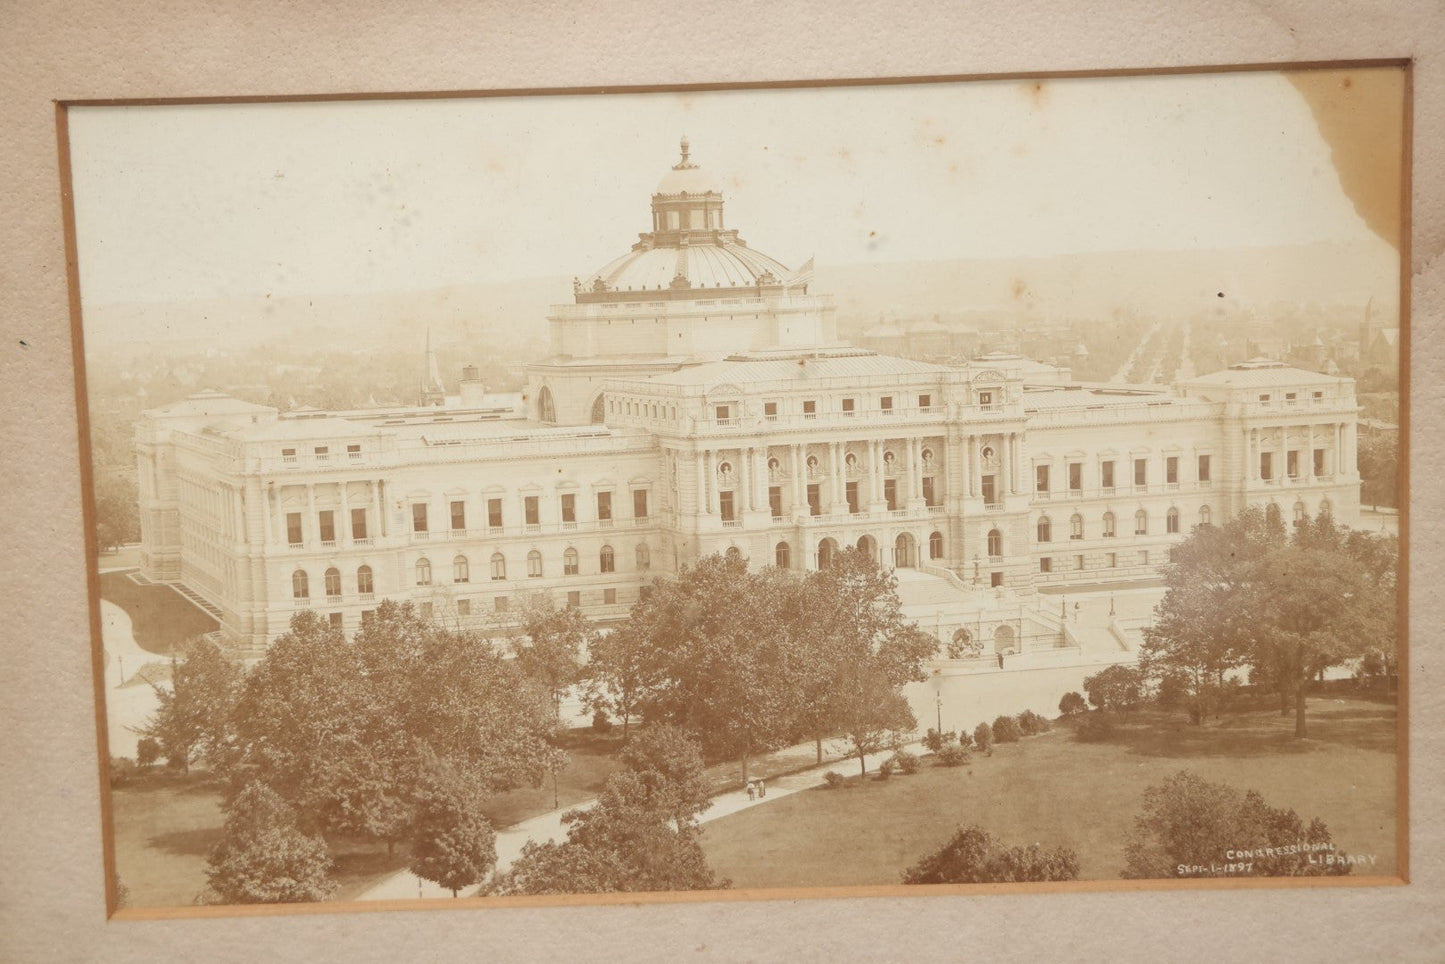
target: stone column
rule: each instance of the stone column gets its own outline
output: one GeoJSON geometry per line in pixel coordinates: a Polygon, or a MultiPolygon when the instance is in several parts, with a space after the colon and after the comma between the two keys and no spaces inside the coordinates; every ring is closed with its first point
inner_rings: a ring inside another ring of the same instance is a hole
{"type": "Polygon", "coordinates": [[[1011,494],[1018,495],[1020,491],[1019,486],[1019,453],[1020,447],[1018,433],[1009,433],[1009,490],[1011,494]]]}
{"type": "Polygon", "coordinates": [[[338,538],[338,544],[349,547],[353,542],[352,538],[349,497],[349,482],[344,480],[339,483],[341,498],[341,519],[334,523],[338,538]]]}
{"type": "Polygon", "coordinates": [[[373,517],[369,521],[367,529],[367,535],[375,544],[380,535],[380,520],[382,512],[380,498],[380,486],[378,481],[372,479],[368,484],[373,517]]]}
{"type": "Polygon", "coordinates": [[[967,458],[965,470],[967,481],[967,493],[970,498],[977,497],[979,488],[979,480],[981,473],[979,462],[979,450],[977,435],[971,434],[967,438],[967,458]]]}
{"type": "Polygon", "coordinates": [[[835,512],[840,495],[839,478],[840,470],[839,461],[838,442],[827,442],[829,488],[827,510],[829,516],[835,512]]]}
{"type": "Polygon", "coordinates": [[[1346,472],[1353,477],[1357,471],[1357,448],[1358,426],[1356,422],[1348,422],[1345,429],[1346,445],[1346,472]]]}
{"type": "Polygon", "coordinates": [[[737,517],[741,518],[744,513],[753,509],[752,498],[752,483],[753,479],[752,460],[752,448],[740,447],[738,451],[738,474],[735,495],[737,504],[736,509],[737,517]]]}
{"type": "Polygon", "coordinates": [[[1304,473],[1305,477],[1312,482],[1315,479],[1313,454],[1314,450],[1314,428],[1313,424],[1306,425],[1306,449],[1305,456],[1307,463],[1304,473]]]}

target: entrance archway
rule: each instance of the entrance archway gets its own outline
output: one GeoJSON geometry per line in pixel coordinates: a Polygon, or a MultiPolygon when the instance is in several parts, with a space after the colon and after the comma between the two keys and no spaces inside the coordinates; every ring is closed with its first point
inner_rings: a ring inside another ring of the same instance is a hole
{"type": "Polygon", "coordinates": [[[911,533],[902,533],[896,538],[894,552],[894,564],[896,568],[913,568],[917,563],[917,546],[916,541],[911,533]]]}
{"type": "Polygon", "coordinates": [[[871,560],[875,562],[879,562],[879,553],[876,540],[871,535],[864,535],[857,541],[857,548],[864,553],[871,560]]]}
{"type": "Polygon", "coordinates": [[[839,550],[835,540],[830,537],[822,540],[819,544],[817,552],[817,569],[824,570],[831,568],[835,561],[836,556],[839,550]]]}
{"type": "Polygon", "coordinates": [[[1016,634],[1011,626],[1004,624],[997,627],[994,633],[994,645],[996,653],[1005,654],[1017,651],[1016,640],[1016,634]]]}

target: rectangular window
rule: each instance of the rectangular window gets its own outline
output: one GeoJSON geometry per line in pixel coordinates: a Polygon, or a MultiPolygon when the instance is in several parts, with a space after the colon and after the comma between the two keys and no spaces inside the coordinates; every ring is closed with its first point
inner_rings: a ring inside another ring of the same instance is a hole
{"type": "Polygon", "coordinates": [[[1111,511],[1105,514],[1103,521],[1103,537],[1108,538],[1115,537],[1116,533],[1115,521],[1115,517],[1111,511]]]}
{"type": "Polygon", "coordinates": [[[452,501],[450,504],[450,519],[451,529],[455,531],[464,531],[466,527],[465,501],[452,501]]]}
{"type": "Polygon", "coordinates": [[[567,592],[567,608],[574,609],[580,608],[581,600],[581,592],[576,590],[567,592]]]}
{"type": "Polygon", "coordinates": [[[608,588],[603,590],[603,603],[606,605],[615,605],[617,601],[617,590],[614,588],[608,588]]]}
{"type": "Polygon", "coordinates": [[[858,481],[849,481],[845,483],[845,498],[849,512],[855,514],[859,512],[859,502],[858,481]]]}
{"type": "Polygon", "coordinates": [[[805,400],[802,404],[802,409],[805,418],[816,418],[816,401],[812,400],[805,400]]]}
{"type": "Polygon", "coordinates": [[[1295,479],[1299,477],[1299,454],[1298,450],[1289,450],[1286,454],[1286,468],[1287,474],[1291,479],[1295,479]]]}
{"type": "Polygon", "coordinates": [[[576,494],[568,493],[561,496],[561,519],[564,524],[576,522],[576,494]]]}
{"type": "Polygon", "coordinates": [[[1291,406],[1294,405],[1297,399],[1297,393],[1293,392],[1288,392],[1285,396],[1285,401],[1287,406],[1291,406]]]}
{"type": "Polygon", "coordinates": [[[328,614],[328,618],[330,626],[339,629],[343,628],[343,614],[339,612],[333,612],[328,614]]]}
{"type": "Polygon", "coordinates": [[[296,459],[296,448],[282,448],[282,457],[284,461],[290,461],[294,462],[296,459]]]}
{"type": "Polygon", "coordinates": [[[503,526],[503,510],[502,499],[498,498],[493,498],[487,500],[488,524],[491,529],[501,529],[503,526]]]}
{"type": "Polygon", "coordinates": [[[1178,467],[1179,459],[1175,456],[1166,457],[1166,483],[1171,484],[1176,484],[1179,482],[1178,473],[1178,467]]]}
{"type": "Polygon", "coordinates": [[[1036,492],[1040,494],[1048,494],[1050,490],[1050,465],[1036,465],[1036,492]]]}
{"type": "Polygon", "coordinates": [[[1134,485],[1140,487],[1147,486],[1147,459],[1134,459],[1134,485]]]}
{"type": "Polygon", "coordinates": [[[979,405],[984,408],[987,409],[992,406],[993,394],[991,391],[980,391],[978,397],[979,405]]]}
{"type": "Polygon", "coordinates": [[[368,538],[367,521],[367,510],[364,508],[351,509],[351,535],[353,540],[363,540],[368,538]]]}
{"type": "Polygon", "coordinates": [[[1198,481],[1203,482],[1207,482],[1211,481],[1211,456],[1206,454],[1198,455],[1198,481]]]}
{"type": "Polygon", "coordinates": [[[730,490],[719,492],[719,508],[721,519],[725,522],[729,522],[734,521],[735,517],[734,508],[734,493],[730,490]]]}
{"type": "Polygon", "coordinates": [[[1264,480],[1268,481],[1273,479],[1273,473],[1272,452],[1262,452],[1260,455],[1260,477],[1264,480]]]}
{"type": "Polygon", "coordinates": [[[981,491],[982,497],[986,505],[996,505],[995,475],[984,475],[981,479],[981,491]]]}
{"type": "Polygon", "coordinates": [[[1101,462],[1101,487],[1106,490],[1112,490],[1115,486],[1114,469],[1115,465],[1114,461],[1110,460],[1101,462]]]}
{"type": "Polygon", "coordinates": [[[457,612],[459,616],[469,616],[471,613],[471,599],[458,599],[456,603],[457,612]]]}
{"type": "Polygon", "coordinates": [[[1002,587],[1004,582],[1003,573],[999,571],[990,572],[990,586],[994,588],[1002,587]]]}
{"type": "Polygon", "coordinates": [[[930,507],[938,505],[935,496],[935,478],[930,476],[925,476],[922,480],[922,486],[925,505],[930,507]]]}
{"type": "Polygon", "coordinates": [[[782,489],[778,486],[771,486],[768,491],[769,505],[772,518],[776,520],[783,518],[782,489]]]}
{"type": "Polygon", "coordinates": [[[927,394],[920,394],[918,397],[918,406],[920,409],[927,410],[931,408],[931,395],[927,394]]]}
{"type": "Polygon", "coordinates": [[[1076,462],[1068,464],[1068,484],[1070,492],[1080,492],[1082,489],[1082,463],[1076,462]]]}
{"type": "Polygon", "coordinates": [[[539,505],[539,496],[526,496],[524,499],[524,514],[525,524],[529,526],[536,526],[540,524],[539,505]]]}
{"type": "Polygon", "coordinates": [[[302,514],[298,512],[292,512],[286,514],[288,543],[293,546],[299,545],[303,544],[302,514]]]}
{"type": "Polygon", "coordinates": [[[844,415],[852,415],[855,411],[855,398],[844,398],[841,403],[842,407],[842,411],[844,415]]]}
{"type": "Polygon", "coordinates": [[[424,533],[428,531],[428,515],[427,511],[428,507],[426,503],[415,503],[412,505],[413,527],[413,531],[417,533],[424,533]]]}
{"type": "Polygon", "coordinates": [[[1150,551],[1146,549],[1140,551],[1140,565],[1147,566],[1150,562],[1150,551]]]}
{"type": "Polygon", "coordinates": [[[335,518],[333,510],[320,510],[318,514],[318,524],[319,536],[323,544],[334,544],[336,536],[335,529],[335,518]]]}
{"type": "MultiPolygon", "coordinates": [[[[887,507],[890,511],[894,510],[898,508],[897,499],[897,480],[889,478],[884,480],[884,496],[887,507]]],[[[856,483],[850,483],[848,484],[856,489],[856,483]]]]}
{"type": "Polygon", "coordinates": [[[807,485],[806,493],[809,510],[811,516],[817,516],[821,515],[820,485],[816,483],[812,483],[807,485]]]}
{"type": "Polygon", "coordinates": [[[350,458],[355,459],[360,457],[361,453],[361,444],[347,444],[347,453],[350,458]]]}
{"type": "Polygon", "coordinates": [[[1263,405],[1267,405],[1270,403],[1271,397],[1269,394],[1260,394],[1258,397],[1259,404],[1263,405]]]}
{"type": "Polygon", "coordinates": [[[1321,448],[1313,449],[1313,472],[1316,477],[1325,475],[1325,449],[1321,448]]]}
{"type": "Polygon", "coordinates": [[[1112,552],[1106,554],[1107,568],[1117,568],[1117,554],[1112,552]]]}
{"type": "Polygon", "coordinates": [[[764,402],[764,414],[767,419],[772,420],[776,419],[778,412],[778,407],[776,402],[764,402]]]}
{"type": "Polygon", "coordinates": [[[884,396],[880,398],[880,410],[886,412],[891,412],[893,409],[893,404],[894,400],[892,396],[884,396]]]}
{"type": "Polygon", "coordinates": [[[1051,557],[1041,557],[1039,561],[1040,569],[1040,573],[1048,573],[1052,571],[1052,561],[1051,557]]]}
{"type": "Polygon", "coordinates": [[[597,517],[599,521],[605,521],[610,522],[612,519],[612,492],[597,492],[596,497],[597,517]]]}
{"type": "Polygon", "coordinates": [[[494,598],[494,607],[496,611],[501,612],[509,610],[509,597],[505,596],[498,596],[494,598]]]}
{"type": "Polygon", "coordinates": [[[1075,555],[1075,570],[1081,571],[1085,569],[1085,557],[1082,555],[1075,555]]]}
{"type": "Polygon", "coordinates": [[[643,520],[648,518],[649,513],[648,498],[648,491],[644,489],[633,490],[633,514],[635,519],[643,520]]]}
{"type": "Polygon", "coordinates": [[[715,407],[716,419],[719,423],[725,423],[729,421],[730,417],[730,406],[726,405],[718,405],[715,407]]]}
{"type": "Polygon", "coordinates": [[[318,446],[314,448],[314,455],[318,461],[325,461],[329,460],[329,446],[318,446]]]}

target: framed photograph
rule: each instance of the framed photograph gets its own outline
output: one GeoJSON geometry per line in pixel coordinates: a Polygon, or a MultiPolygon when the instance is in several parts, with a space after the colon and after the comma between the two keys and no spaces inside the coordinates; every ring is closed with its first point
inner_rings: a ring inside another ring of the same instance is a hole
{"type": "Polygon", "coordinates": [[[83,367],[109,903],[118,918],[238,914],[248,907],[420,907],[1068,890],[1384,885],[1407,880],[1404,554],[1410,72],[1402,61],[1268,68],[239,101],[67,102],[60,111],[83,367]]]}

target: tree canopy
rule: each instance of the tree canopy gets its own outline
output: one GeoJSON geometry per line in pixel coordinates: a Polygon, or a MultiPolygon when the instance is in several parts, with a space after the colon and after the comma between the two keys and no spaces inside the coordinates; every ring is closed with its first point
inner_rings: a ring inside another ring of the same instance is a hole
{"type": "Polygon", "coordinates": [[[1009,847],[1000,843],[978,826],[962,827],[937,851],[926,856],[902,874],[902,883],[909,884],[1026,882],[1072,880],[1079,876],[1079,861],[1075,851],[1066,847],[1046,849],[1037,844],[1009,847]]]}
{"type": "Polygon", "coordinates": [[[142,737],[155,740],[168,762],[188,772],[191,765],[202,760],[214,767],[224,766],[228,754],[232,751],[231,714],[240,691],[241,671],[215,644],[204,638],[198,638],[187,644],[184,656],[173,660],[170,686],[153,685],[158,707],[140,731],[142,737]]]}
{"type": "Polygon", "coordinates": [[[275,903],[319,901],[329,897],[336,887],[328,876],[331,863],[324,840],[317,836],[308,836],[297,828],[295,811],[277,794],[260,782],[253,782],[228,804],[222,838],[208,855],[207,879],[214,900],[223,903],[275,903]]]}

